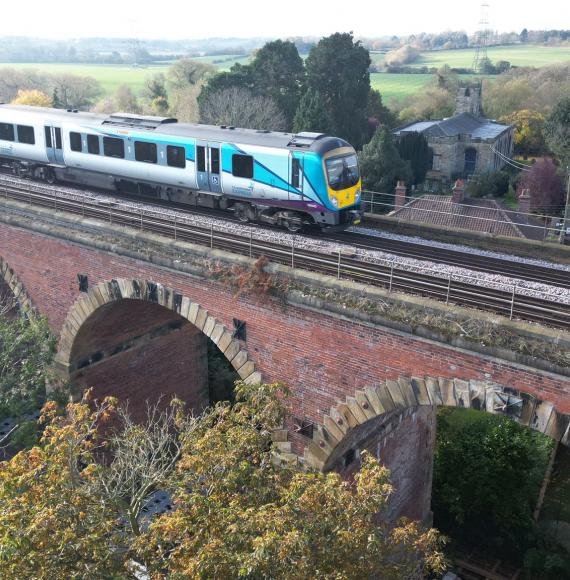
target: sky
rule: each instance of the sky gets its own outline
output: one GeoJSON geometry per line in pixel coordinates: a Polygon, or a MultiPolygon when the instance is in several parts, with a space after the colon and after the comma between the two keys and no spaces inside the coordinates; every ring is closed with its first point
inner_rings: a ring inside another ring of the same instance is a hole
{"type": "Polygon", "coordinates": [[[481,2],[488,3],[489,28],[503,32],[537,29],[570,28],[570,10],[568,0],[481,0],[314,0],[279,2],[268,0],[171,0],[162,3],[155,0],[99,0],[95,2],[82,0],[58,0],[55,4],[39,0],[12,2],[1,0],[2,4],[0,27],[0,35],[33,36],[48,38],[71,38],[95,36],[114,37],[193,39],[215,37],[255,37],[324,36],[336,32],[352,31],[358,37],[372,37],[449,30],[465,30],[469,33],[479,29],[478,23],[481,18],[481,2]]]}

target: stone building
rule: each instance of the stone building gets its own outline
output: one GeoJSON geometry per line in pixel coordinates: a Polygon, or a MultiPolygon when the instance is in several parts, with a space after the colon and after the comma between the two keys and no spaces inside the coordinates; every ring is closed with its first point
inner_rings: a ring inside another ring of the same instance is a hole
{"type": "Polygon", "coordinates": [[[407,133],[418,132],[425,136],[433,153],[432,166],[426,176],[426,189],[431,190],[447,189],[456,178],[467,178],[472,175],[501,169],[506,163],[503,157],[512,157],[514,144],[513,134],[515,128],[511,125],[504,125],[482,117],[481,102],[481,90],[479,86],[460,88],[456,100],[456,112],[454,116],[442,120],[420,121],[401,127],[393,132],[397,139],[407,133]]]}

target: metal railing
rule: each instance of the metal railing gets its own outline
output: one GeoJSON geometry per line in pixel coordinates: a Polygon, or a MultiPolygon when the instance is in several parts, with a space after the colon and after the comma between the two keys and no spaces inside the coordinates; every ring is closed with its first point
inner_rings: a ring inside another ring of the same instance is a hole
{"type": "Polygon", "coordinates": [[[517,317],[570,329],[570,304],[565,304],[560,294],[527,289],[523,285],[497,282],[491,287],[474,283],[473,277],[456,273],[445,275],[433,268],[421,266],[413,269],[400,264],[397,259],[380,259],[373,262],[359,258],[350,251],[342,250],[327,252],[304,248],[299,243],[299,237],[292,236],[290,245],[255,237],[255,227],[251,225],[247,234],[234,233],[214,224],[200,225],[193,223],[191,214],[187,217],[181,213],[173,217],[151,207],[139,208],[121,201],[100,200],[84,195],[30,182],[19,183],[14,180],[7,180],[0,176],[0,195],[6,202],[11,199],[28,204],[71,213],[168,237],[174,240],[194,243],[214,249],[225,250],[255,258],[264,256],[273,262],[367,284],[384,287],[390,292],[404,292],[416,294],[453,304],[497,312],[512,319],[517,317]]]}
{"type": "MultiPolygon", "coordinates": [[[[562,218],[553,215],[522,212],[499,207],[487,207],[466,203],[450,204],[450,196],[426,193],[406,198],[405,209],[409,216],[394,215],[393,219],[401,221],[420,222],[438,224],[437,216],[446,216],[449,226],[451,221],[461,219],[467,226],[450,226],[460,229],[495,234],[499,233],[508,237],[530,237],[538,241],[558,241],[561,231],[561,226],[556,224],[561,222],[562,218]],[[441,200],[433,200],[433,207],[415,207],[417,203],[425,195],[437,195],[441,200]],[[489,214],[493,217],[468,215],[472,208],[489,214]],[[509,236],[509,230],[517,234],[509,236]],[[439,204],[446,207],[436,207],[439,204]],[[537,220],[543,224],[536,224],[537,220]]],[[[362,196],[362,202],[365,213],[386,215],[400,208],[395,207],[396,197],[395,193],[383,193],[364,190],[362,196]]]]}

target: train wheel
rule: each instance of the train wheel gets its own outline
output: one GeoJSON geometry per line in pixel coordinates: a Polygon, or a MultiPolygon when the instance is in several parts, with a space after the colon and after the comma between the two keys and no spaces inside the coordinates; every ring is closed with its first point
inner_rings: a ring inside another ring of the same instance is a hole
{"type": "Polygon", "coordinates": [[[56,181],[56,177],[55,173],[53,169],[48,167],[49,168],[45,168],[44,173],[44,179],[46,183],[50,184],[54,184],[56,181]]]}
{"type": "Polygon", "coordinates": [[[288,231],[294,233],[298,233],[302,228],[302,224],[301,224],[287,220],[284,224],[288,231]]]}

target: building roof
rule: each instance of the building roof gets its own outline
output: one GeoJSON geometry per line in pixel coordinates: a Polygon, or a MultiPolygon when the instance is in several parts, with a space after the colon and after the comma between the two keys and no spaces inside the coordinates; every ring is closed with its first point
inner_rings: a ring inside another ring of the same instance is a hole
{"type": "Polygon", "coordinates": [[[413,199],[404,206],[390,214],[395,218],[439,226],[481,232],[487,232],[499,235],[522,238],[527,237],[516,224],[512,221],[507,212],[493,200],[467,198],[462,204],[453,203],[451,197],[447,196],[427,194],[417,198],[413,199]]]}
{"type": "Polygon", "coordinates": [[[442,137],[448,137],[462,135],[469,135],[473,139],[494,139],[510,127],[510,125],[504,125],[488,119],[480,118],[465,112],[443,120],[425,121],[416,122],[397,129],[394,134],[398,136],[407,133],[414,132],[423,133],[427,136],[442,137]]]}

